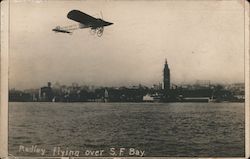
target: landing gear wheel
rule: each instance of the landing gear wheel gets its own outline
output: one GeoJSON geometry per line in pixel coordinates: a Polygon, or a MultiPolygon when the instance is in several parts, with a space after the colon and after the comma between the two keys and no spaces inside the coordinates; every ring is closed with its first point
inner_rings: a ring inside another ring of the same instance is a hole
{"type": "Polygon", "coordinates": [[[90,32],[91,35],[94,35],[96,33],[96,29],[91,29],[90,32]]]}
{"type": "Polygon", "coordinates": [[[102,27],[98,28],[97,27],[97,32],[96,32],[98,37],[101,37],[103,34],[104,28],[102,27]]]}

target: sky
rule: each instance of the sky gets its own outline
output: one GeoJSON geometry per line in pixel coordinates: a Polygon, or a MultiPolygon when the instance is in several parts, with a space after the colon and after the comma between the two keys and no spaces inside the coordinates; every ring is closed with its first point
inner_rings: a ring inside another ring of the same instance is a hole
{"type": "Polygon", "coordinates": [[[143,84],[148,86],[162,82],[165,58],[168,62],[171,76],[171,83],[177,84],[184,83],[192,83],[198,80],[209,80],[215,83],[233,83],[244,82],[244,8],[241,1],[183,1],[142,1],[130,1],[100,0],[92,1],[88,0],[82,1],[50,1],[12,0],[10,7],[10,41],[9,64],[9,87],[19,89],[38,88],[45,85],[49,81],[53,83],[57,82],[68,85],[75,82],[81,85],[116,86],[123,86],[143,84]],[[67,13],[75,8],[94,17],[100,17],[100,11],[104,20],[115,24],[104,28],[103,37],[91,36],[89,29],[83,29],[75,30],[72,35],[51,32],[57,25],[64,26],[78,24],[66,17],[67,13]]]}

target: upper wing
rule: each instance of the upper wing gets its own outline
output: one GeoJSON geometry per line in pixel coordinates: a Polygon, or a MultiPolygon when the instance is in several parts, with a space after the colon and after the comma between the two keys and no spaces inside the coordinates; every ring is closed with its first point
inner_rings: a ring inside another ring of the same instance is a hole
{"type": "Polygon", "coordinates": [[[96,22],[97,19],[93,17],[78,10],[71,10],[67,15],[68,18],[75,21],[86,25],[93,24],[95,22],[96,22]]]}

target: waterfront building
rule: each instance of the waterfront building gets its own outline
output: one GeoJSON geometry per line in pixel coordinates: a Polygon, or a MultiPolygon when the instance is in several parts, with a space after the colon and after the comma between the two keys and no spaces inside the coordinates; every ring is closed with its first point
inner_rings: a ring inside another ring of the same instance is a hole
{"type": "Polygon", "coordinates": [[[48,85],[44,87],[41,87],[40,91],[39,92],[39,100],[42,101],[47,102],[51,102],[53,98],[53,94],[51,86],[51,82],[48,82],[48,85]]]}
{"type": "Polygon", "coordinates": [[[211,84],[210,80],[197,80],[194,85],[195,88],[208,88],[212,85],[211,84]]]}
{"type": "Polygon", "coordinates": [[[149,94],[145,94],[147,95],[143,96],[143,102],[153,102],[154,100],[154,98],[149,94]]]}

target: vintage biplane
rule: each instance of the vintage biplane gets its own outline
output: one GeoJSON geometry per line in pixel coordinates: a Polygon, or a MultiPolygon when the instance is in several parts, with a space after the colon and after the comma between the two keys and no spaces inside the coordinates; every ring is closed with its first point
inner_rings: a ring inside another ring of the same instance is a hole
{"type": "Polygon", "coordinates": [[[78,24],[76,25],[65,26],[63,27],[58,26],[51,30],[57,33],[65,33],[72,34],[72,31],[77,29],[90,28],[91,33],[94,34],[96,33],[98,37],[102,36],[104,29],[104,27],[108,26],[113,24],[113,23],[105,21],[104,20],[100,18],[96,18],[89,15],[78,10],[71,10],[67,15],[68,18],[74,21],[78,22],[78,24]]]}

